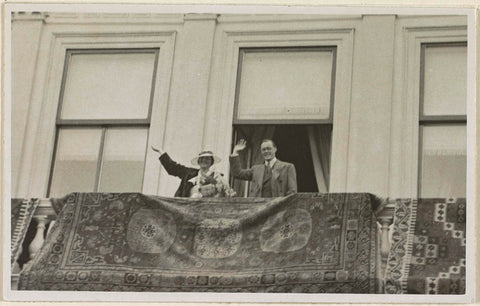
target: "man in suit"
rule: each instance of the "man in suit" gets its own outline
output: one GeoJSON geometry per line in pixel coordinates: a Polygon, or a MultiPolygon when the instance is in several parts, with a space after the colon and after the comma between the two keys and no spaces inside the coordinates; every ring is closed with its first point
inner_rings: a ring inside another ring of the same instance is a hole
{"type": "Polygon", "coordinates": [[[246,141],[241,139],[235,146],[230,157],[230,163],[231,173],[234,178],[251,181],[249,197],[278,197],[288,195],[297,192],[296,170],[293,164],[278,160],[275,156],[277,148],[274,142],[270,139],[263,140],[261,144],[261,153],[264,160],[264,164],[255,165],[247,169],[242,169],[238,152],[246,148],[246,141]]]}

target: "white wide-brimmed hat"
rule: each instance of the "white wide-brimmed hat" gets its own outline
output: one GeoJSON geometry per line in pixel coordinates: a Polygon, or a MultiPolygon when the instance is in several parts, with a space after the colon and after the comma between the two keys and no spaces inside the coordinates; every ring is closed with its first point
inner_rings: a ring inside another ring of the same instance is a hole
{"type": "Polygon", "coordinates": [[[222,160],[219,157],[214,155],[212,151],[203,151],[199,153],[197,157],[193,158],[191,162],[194,165],[198,165],[198,159],[201,157],[212,157],[213,159],[213,164],[219,163],[222,160]]]}

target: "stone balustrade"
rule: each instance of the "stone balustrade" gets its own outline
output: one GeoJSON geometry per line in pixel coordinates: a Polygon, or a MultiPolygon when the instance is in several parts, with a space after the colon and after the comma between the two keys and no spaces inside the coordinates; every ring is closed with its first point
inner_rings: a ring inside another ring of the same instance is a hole
{"type": "MultiPolygon", "coordinates": [[[[34,222],[36,225],[35,235],[28,247],[29,260],[33,259],[38,252],[41,248],[44,242],[45,238],[48,233],[46,233],[46,227],[50,231],[54,223],[56,218],[56,214],[52,207],[49,199],[41,199],[33,217],[34,222]]],[[[14,266],[12,270],[11,283],[11,288],[16,289],[17,287],[20,269],[17,261],[14,266]]]]}

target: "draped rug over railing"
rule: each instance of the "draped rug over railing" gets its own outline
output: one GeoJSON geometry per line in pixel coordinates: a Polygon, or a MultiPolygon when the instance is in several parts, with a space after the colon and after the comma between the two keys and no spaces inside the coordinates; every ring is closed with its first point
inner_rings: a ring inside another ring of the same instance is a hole
{"type": "Polygon", "coordinates": [[[151,291],[277,292],[348,293],[375,293],[376,245],[377,232],[373,214],[376,198],[369,194],[297,194],[282,198],[266,199],[239,198],[227,199],[187,199],[129,194],[74,193],[52,202],[59,214],[56,222],[38,255],[28,263],[20,276],[19,289],[24,290],[151,291]]]}
{"type": "Polygon", "coordinates": [[[466,239],[465,235],[466,203],[465,199],[421,199],[417,200],[397,200],[395,204],[394,222],[392,237],[392,244],[388,261],[385,293],[434,294],[465,294],[465,265],[466,239]]]}

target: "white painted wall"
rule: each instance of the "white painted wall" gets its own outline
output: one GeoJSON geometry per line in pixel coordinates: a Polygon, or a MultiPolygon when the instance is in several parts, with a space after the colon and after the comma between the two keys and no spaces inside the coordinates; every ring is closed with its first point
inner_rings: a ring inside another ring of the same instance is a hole
{"type": "MultiPolygon", "coordinates": [[[[419,63],[415,60],[419,44],[426,39],[418,33],[427,33],[430,40],[466,39],[466,17],[452,16],[396,16],[392,15],[317,16],[189,15],[127,15],[103,16],[56,13],[41,20],[32,21],[18,15],[13,17],[13,49],[16,54],[13,59],[12,170],[13,196],[44,197],[53,149],[54,121],[62,68],[63,52],[70,47],[98,48],[110,46],[115,47],[158,46],[161,50],[149,141],[153,145],[162,146],[177,161],[186,164],[202,149],[212,149],[225,160],[217,168],[228,174],[227,162],[231,144],[232,120],[239,47],[337,45],[337,65],[332,152],[332,191],[370,192],[380,196],[415,196],[417,158],[414,153],[418,148],[418,121],[413,114],[418,108],[418,98],[413,94],[418,86],[414,75],[419,63]]],[[[171,196],[179,185],[179,179],[171,177],[160,167],[156,155],[149,151],[143,192],[171,196]]]]}

